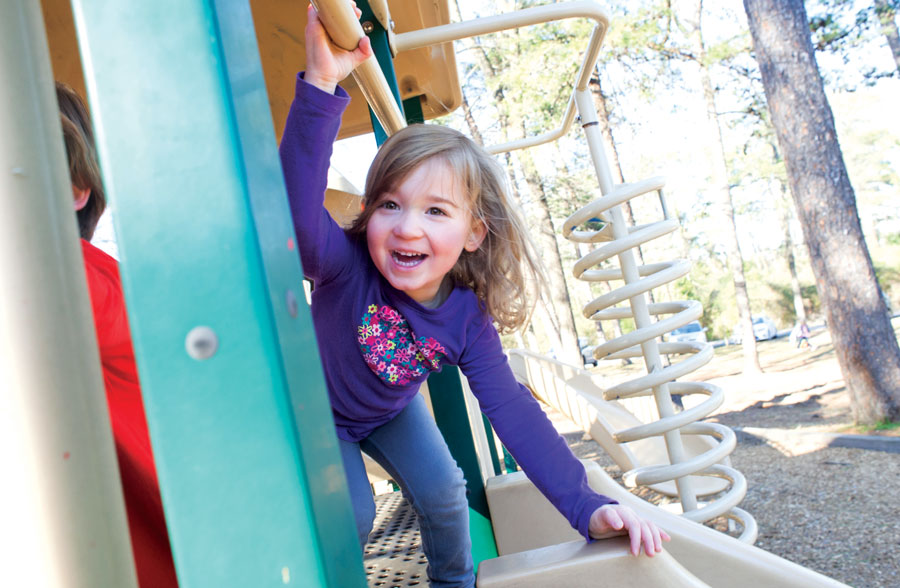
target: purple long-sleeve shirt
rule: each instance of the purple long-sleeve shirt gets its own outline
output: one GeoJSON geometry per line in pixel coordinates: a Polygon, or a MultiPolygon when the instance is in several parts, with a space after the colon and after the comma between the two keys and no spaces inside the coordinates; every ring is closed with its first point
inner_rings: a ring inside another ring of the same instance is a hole
{"type": "Polygon", "coordinates": [[[585,472],[530,393],[516,381],[503,352],[497,331],[472,290],[458,285],[439,308],[427,309],[385,281],[371,260],[365,241],[349,237],[333,220],[323,206],[330,157],[343,112],[350,100],[340,87],[333,96],[306,83],[300,74],[280,147],[280,152],[304,273],[313,282],[312,315],[338,436],[346,441],[359,441],[398,414],[413,398],[426,377],[446,364],[459,366],[497,433],[531,480],[580,533],[587,538],[590,515],[600,506],[614,502],[588,488],[585,472]]]}

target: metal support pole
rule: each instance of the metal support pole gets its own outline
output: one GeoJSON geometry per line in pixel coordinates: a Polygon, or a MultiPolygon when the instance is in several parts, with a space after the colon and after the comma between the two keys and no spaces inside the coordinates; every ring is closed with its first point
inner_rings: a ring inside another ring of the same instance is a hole
{"type": "Polygon", "coordinates": [[[3,196],[3,212],[0,216],[0,460],[3,481],[0,487],[0,585],[39,587],[137,587],[136,579],[93,322],[80,249],[44,26],[39,2],[8,0],[0,3],[0,119],[0,192],[3,196]]]}
{"type": "MultiPolygon", "coordinates": [[[[611,172],[606,158],[597,117],[589,89],[576,89],[574,97],[602,194],[609,194],[614,188],[611,172]]],[[[676,464],[687,460],[680,432],[677,428],[664,434],[670,462],[676,464]]],[[[652,323],[644,293],[641,293],[629,299],[635,322],[638,328],[649,328],[652,323]]],[[[659,352],[657,339],[653,338],[642,343],[641,347],[648,372],[653,373],[663,368],[659,352]]],[[[667,382],[653,388],[653,394],[661,417],[665,418],[675,414],[667,382]]],[[[637,282],[640,278],[637,263],[632,250],[628,249],[618,256],[626,284],[637,282]]],[[[690,478],[683,477],[675,480],[684,511],[697,509],[697,498],[691,487],[690,478]]],[[[617,206],[610,210],[613,234],[616,239],[625,239],[628,235],[628,230],[621,207],[617,206]]]]}

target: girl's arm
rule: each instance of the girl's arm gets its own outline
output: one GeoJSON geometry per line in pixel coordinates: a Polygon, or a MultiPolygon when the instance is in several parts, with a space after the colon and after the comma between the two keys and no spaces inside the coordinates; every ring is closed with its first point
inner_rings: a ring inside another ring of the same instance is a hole
{"type": "Polygon", "coordinates": [[[348,262],[351,249],[344,233],[324,208],[324,198],[332,147],[340,125],[341,115],[349,102],[349,97],[339,88],[337,94],[327,94],[306,83],[300,74],[297,79],[295,96],[288,115],[279,151],[292,218],[297,238],[304,274],[315,281],[331,279],[348,262]]]}
{"type": "Polygon", "coordinates": [[[633,553],[639,554],[641,543],[649,556],[661,550],[661,541],[669,539],[655,525],[638,517],[630,508],[619,505],[607,497],[596,493],[589,487],[583,466],[574,456],[565,441],[558,433],[530,392],[516,381],[503,352],[496,330],[487,318],[480,332],[470,339],[460,365],[483,411],[488,417],[501,440],[508,448],[533,483],[586,539],[600,538],[627,531],[631,538],[633,553]]]}
{"type": "Polygon", "coordinates": [[[335,85],[372,54],[368,38],[361,39],[358,48],[350,53],[333,45],[310,5],[306,32],[307,73],[298,77],[295,95],[287,120],[280,147],[281,160],[304,273],[314,280],[329,279],[335,271],[339,271],[351,250],[342,231],[323,208],[328,170],[333,144],[340,126],[340,118],[349,101],[347,94],[335,85]]]}

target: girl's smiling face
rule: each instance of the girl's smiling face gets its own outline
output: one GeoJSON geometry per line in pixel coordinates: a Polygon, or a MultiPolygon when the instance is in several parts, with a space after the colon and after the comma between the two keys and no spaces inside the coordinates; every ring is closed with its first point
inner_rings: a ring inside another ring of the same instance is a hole
{"type": "Polygon", "coordinates": [[[400,183],[381,195],[374,204],[375,208],[366,225],[367,244],[371,258],[380,272],[394,288],[402,291],[423,305],[437,305],[444,301],[437,299],[444,279],[454,266],[463,250],[476,251],[486,235],[486,228],[482,222],[474,220],[466,195],[452,169],[442,159],[430,159],[419,165],[400,183]]]}

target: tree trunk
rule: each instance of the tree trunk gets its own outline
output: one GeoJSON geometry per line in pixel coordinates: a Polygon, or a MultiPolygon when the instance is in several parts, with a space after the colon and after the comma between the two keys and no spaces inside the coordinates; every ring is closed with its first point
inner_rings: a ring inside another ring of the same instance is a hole
{"type": "Polygon", "coordinates": [[[465,120],[470,131],[473,140],[480,146],[484,146],[484,141],[473,115],[465,92],[463,89],[461,92],[462,97],[461,104],[465,120]]]}
{"type": "Polygon", "coordinates": [[[752,315],[743,264],[743,259],[737,233],[731,188],[729,181],[723,138],[715,104],[715,96],[706,59],[706,50],[702,32],[702,23],[703,2],[700,0],[697,4],[694,38],[695,51],[700,68],[701,80],[706,107],[709,126],[708,136],[713,142],[714,150],[712,176],[713,187],[717,192],[717,206],[724,233],[723,245],[727,253],[727,261],[735,291],[736,302],[740,316],[740,327],[742,334],[742,348],[744,360],[744,373],[761,373],[761,369],[757,353],[756,340],[753,332],[752,315]]]}
{"type": "Polygon", "coordinates": [[[547,285],[555,315],[558,322],[562,349],[558,350],[558,358],[578,366],[581,356],[568,288],[565,280],[561,254],[556,236],[556,231],[550,213],[544,184],[534,164],[529,149],[518,152],[518,158],[522,166],[524,177],[535,199],[534,215],[537,226],[537,233],[534,237],[546,270],[548,281],[547,285]]]}
{"type": "Polygon", "coordinates": [[[900,32],[896,23],[896,12],[893,6],[886,0],[874,0],[875,12],[881,27],[881,31],[884,35],[894,58],[898,73],[900,73],[900,32]]]}
{"type": "Polygon", "coordinates": [[[778,183],[781,190],[781,200],[780,204],[782,225],[783,225],[785,243],[784,248],[785,258],[790,274],[793,303],[796,317],[796,322],[801,324],[807,322],[807,318],[798,275],[796,268],[796,261],[794,251],[794,244],[790,229],[790,203],[787,192],[783,183],[778,179],[778,183]]]}
{"type": "MultiPolygon", "coordinates": [[[[531,160],[530,155],[527,151],[519,154],[519,159],[525,171],[526,180],[535,197],[538,211],[537,228],[535,241],[547,273],[549,283],[547,287],[550,298],[548,311],[554,316],[546,317],[548,330],[554,327],[556,337],[550,336],[559,340],[558,358],[579,365],[581,357],[568,291],[563,274],[561,258],[542,182],[534,170],[534,166],[528,164],[531,160]]],[[[474,49],[483,76],[489,81],[497,77],[497,66],[476,37],[469,41],[474,49]]],[[[505,100],[505,88],[499,85],[494,94],[497,101],[498,121],[503,137],[508,138],[508,131],[511,123],[504,104],[505,100]]],[[[519,203],[517,186],[511,164],[512,158],[506,153],[507,171],[510,178],[510,186],[519,203]]],[[[467,122],[471,128],[477,128],[474,119],[467,116],[467,122]]],[[[455,2],[457,13],[461,15],[458,2],[455,2]]],[[[537,312],[538,317],[545,313],[537,312]]]]}
{"type": "Polygon", "coordinates": [[[776,133],[786,164],[791,191],[802,226],[818,288],[826,313],[835,350],[851,400],[855,421],[868,424],[886,420],[900,420],[900,348],[891,326],[861,229],[855,199],[837,138],[832,114],[815,60],[805,8],[801,0],[744,0],[755,51],[776,133]]]}

